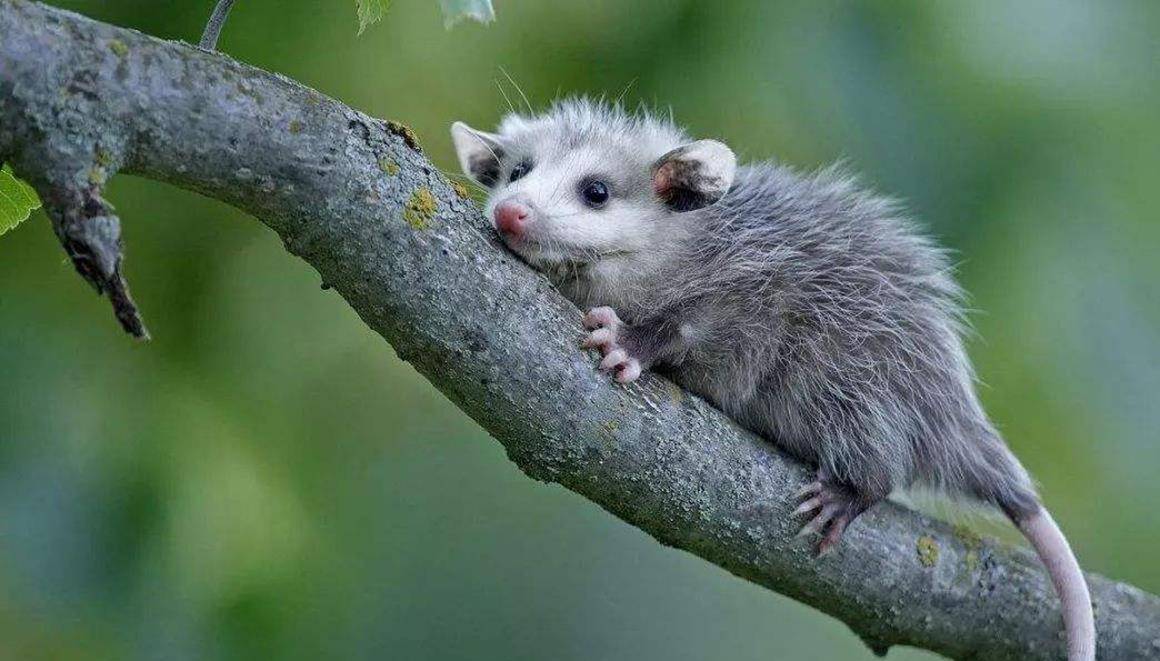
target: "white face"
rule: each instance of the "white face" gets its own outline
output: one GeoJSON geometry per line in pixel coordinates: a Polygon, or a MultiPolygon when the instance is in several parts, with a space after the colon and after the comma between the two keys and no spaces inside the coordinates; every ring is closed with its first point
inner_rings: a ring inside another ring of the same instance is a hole
{"type": "Polygon", "coordinates": [[[669,124],[639,118],[584,102],[570,102],[538,118],[508,117],[497,135],[478,131],[460,123],[453,124],[452,136],[463,171],[491,191],[484,210],[509,248],[541,270],[606,261],[611,257],[628,258],[654,250],[671,224],[664,222],[680,213],[712,202],[725,192],[732,180],[735,164],[732,152],[721,143],[710,141],[686,142],[683,135],[669,124]]]}
{"type": "Polygon", "coordinates": [[[544,150],[527,149],[525,153],[512,153],[502,161],[499,180],[492,190],[484,210],[509,247],[533,264],[545,268],[567,262],[588,263],[615,254],[631,254],[646,249],[652,226],[668,211],[652,194],[646,166],[632,169],[614,161],[595,148],[582,146],[564,153],[548,153],[544,150]],[[526,219],[514,218],[520,213],[527,213],[526,219]]]}

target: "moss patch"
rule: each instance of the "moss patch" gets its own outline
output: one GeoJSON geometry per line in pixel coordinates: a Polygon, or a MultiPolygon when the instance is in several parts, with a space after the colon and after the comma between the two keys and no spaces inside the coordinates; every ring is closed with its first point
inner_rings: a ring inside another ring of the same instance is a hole
{"type": "Polygon", "coordinates": [[[470,197],[470,193],[466,186],[460,182],[456,181],[452,181],[451,186],[455,192],[460,198],[467,199],[470,197]]]}
{"type": "Polygon", "coordinates": [[[403,218],[413,229],[422,230],[429,227],[437,208],[436,199],[428,188],[419,188],[409,198],[404,207],[403,218]]]}
{"type": "Polygon", "coordinates": [[[129,48],[124,42],[118,39],[112,39],[108,42],[108,46],[111,51],[120,58],[124,59],[129,54],[129,48]]]}
{"type": "Polygon", "coordinates": [[[378,165],[380,170],[390,176],[394,176],[398,174],[400,170],[399,165],[391,159],[386,157],[378,158],[378,165]]]}
{"type": "Polygon", "coordinates": [[[931,536],[921,536],[916,543],[916,550],[920,563],[927,568],[932,567],[937,564],[939,556],[939,548],[937,542],[931,536]]]}
{"type": "Polygon", "coordinates": [[[289,125],[289,129],[290,133],[295,134],[301,133],[304,128],[304,124],[298,120],[292,120],[289,125]]]}
{"type": "Polygon", "coordinates": [[[392,133],[401,136],[409,147],[420,152],[422,151],[418,141],[417,137],[411,128],[401,123],[393,121],[387,121],[387,129],[392,133]]]}

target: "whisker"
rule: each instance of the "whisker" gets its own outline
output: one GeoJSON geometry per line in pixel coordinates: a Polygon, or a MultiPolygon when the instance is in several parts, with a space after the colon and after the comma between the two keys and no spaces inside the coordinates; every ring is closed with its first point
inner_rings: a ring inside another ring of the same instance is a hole
{"type": "Polygon", "coordinates": [[[511,114],[517,114],[515,108],[499,80],[493,78],[493,80],[508,106],[509,110],[511,114]]]}
{"type": "Polygon", "coordinates": [[[529,114],[534,115],[534,110],[527,97],[521,88],[506,70],[502,66],[498,68],[508,80],[511,83],[523,100],[529,114]]]}

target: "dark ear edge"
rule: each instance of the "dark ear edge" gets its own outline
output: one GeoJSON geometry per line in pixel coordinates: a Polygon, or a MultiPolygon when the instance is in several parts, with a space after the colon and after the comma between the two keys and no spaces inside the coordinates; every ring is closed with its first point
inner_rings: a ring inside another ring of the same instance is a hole
{"type": "Polygon", "coordinates": [[[674,211],[685,212],[705,207],[718,201],[729,189],[732,184],[736,167],[736,160],[732,151],[725,144],[711,140],[701,140],[674,149],[659,158],[652,167],[652,179],[654,191],[664,204],[674,211]]]}
{"type": "Polygon", "coordinates": [[[493,188],[499,181],[501,165],[501,159],[505,156],[500,136],[474,129],[462,122],[454,122],[451,128],[453,142],[462,171],[469,177],[484,187],[493,188]]]}

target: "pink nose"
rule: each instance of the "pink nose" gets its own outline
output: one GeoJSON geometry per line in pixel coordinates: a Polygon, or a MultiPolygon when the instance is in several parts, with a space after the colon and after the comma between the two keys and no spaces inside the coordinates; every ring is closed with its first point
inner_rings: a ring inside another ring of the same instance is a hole
{"type": "Polygon", "coordinates": [[[503,233],[515,237],[521,236],[524,232],[529,221],[531,213],[528,207],[517,202],[507,201],[498,205],[493,212],[497,228],[503,233]]]}

